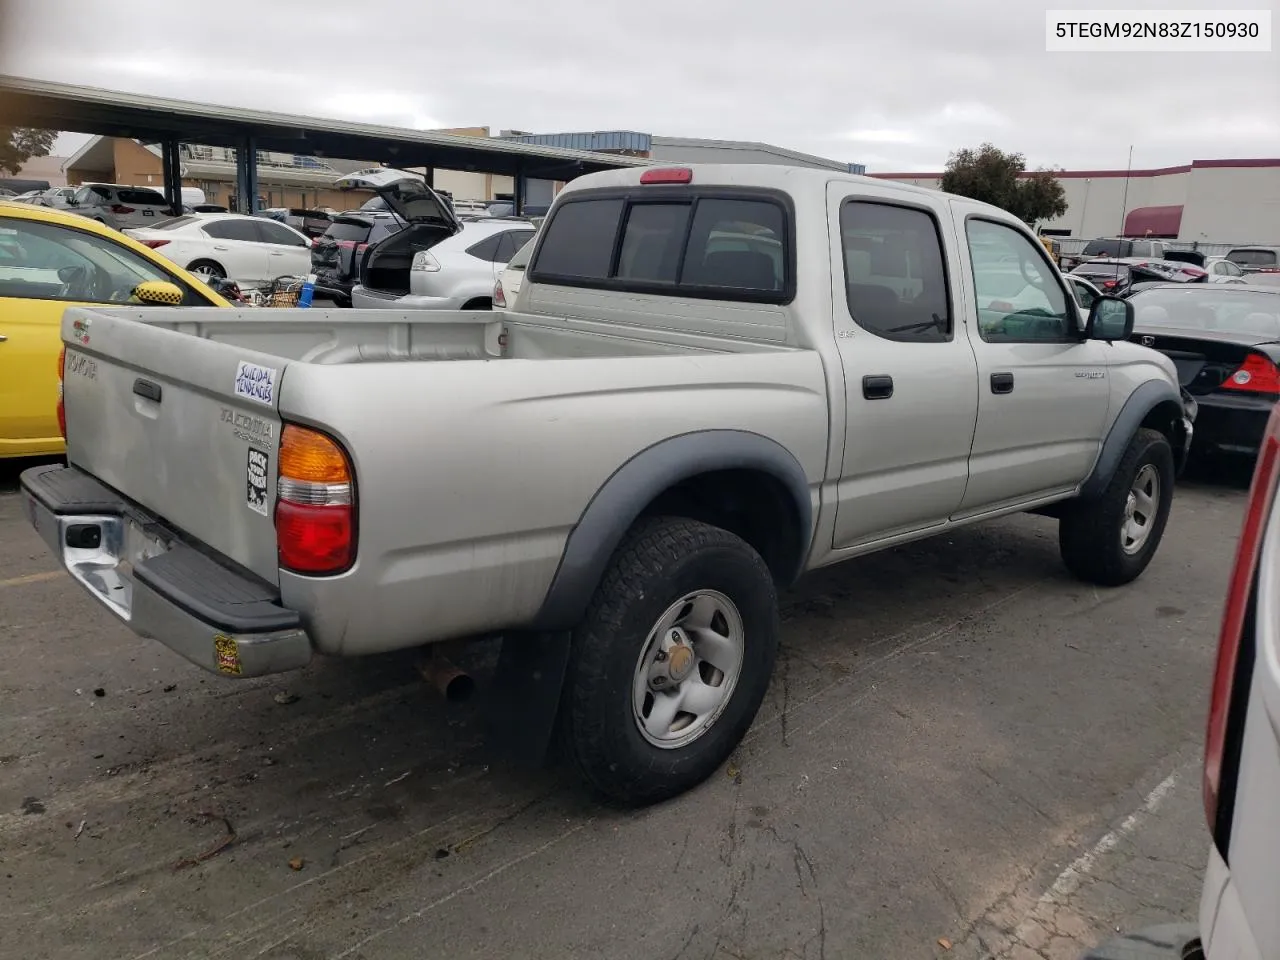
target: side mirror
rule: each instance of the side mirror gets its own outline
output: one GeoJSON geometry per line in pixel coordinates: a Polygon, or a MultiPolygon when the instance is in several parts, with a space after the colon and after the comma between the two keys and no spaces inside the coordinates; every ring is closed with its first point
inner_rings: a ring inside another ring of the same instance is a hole
{"type": "Polygon", "coordinates": [[[175,284],[162,281],[146,281],[135,287],[132,292],[133,298],[140,303],[151,305],[177,306],[182,304],[184,297],[183,291],[175,284]]]}
{"type": "Polygon", "coordinates": [[[1128,339],[1132,333],[1134,325],[1134,312],[1132,304],[1128,301],[1114,296],[1102,295],[1095,301],[1090,309],[1085,334],[1088,339],[1111,341],[1128,339]]]}

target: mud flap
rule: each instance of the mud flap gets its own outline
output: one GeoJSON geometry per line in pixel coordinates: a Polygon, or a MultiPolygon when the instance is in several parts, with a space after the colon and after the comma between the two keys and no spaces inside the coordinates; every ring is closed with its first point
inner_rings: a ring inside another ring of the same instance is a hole
{"type": "Polygon", "coordinates": [[[570,632],[556,632],[512,634],[503,638],[501,651],[486,699],[485,722],[485,750],[504,762],[520,766],[537,767],[544,763],[554,734],[561,693],[570,653],[570,632]]]}

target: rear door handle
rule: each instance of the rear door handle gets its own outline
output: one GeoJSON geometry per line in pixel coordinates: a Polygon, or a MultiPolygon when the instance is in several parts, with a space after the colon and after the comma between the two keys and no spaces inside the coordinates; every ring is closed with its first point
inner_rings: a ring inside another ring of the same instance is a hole
{"type": "Polygon", "coordinates": [[[894,389],[893,377],[887,375],[870,375],[862,377],[862,389],[864,398],[871,400],[878,399],[887,399],[892,397],[894,389]]]}
{"type": "Polygon", "coordinates": [[[162,391],[160,385],[148,380],[141,378],[136,378],[133,387],[133,393],[137,395],[158,403],[162,397],[162,391]]]}
{"type": "Polygon", "coordinates": [[[4,335],[0,335],[0,343],[7,342],[8,337],[4,335]]]}
{"type": "Polygon", "coordinates": [[[1014,391],[1014,374],[1010,372],[998,372],[991,374],[990,381],[992,392],[996,394],[1008,394],[1014,391]]]}

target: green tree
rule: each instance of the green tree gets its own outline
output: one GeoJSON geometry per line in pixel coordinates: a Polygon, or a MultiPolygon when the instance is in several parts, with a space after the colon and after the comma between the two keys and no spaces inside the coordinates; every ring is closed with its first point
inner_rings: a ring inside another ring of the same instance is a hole
{"type": "Polygon", "coordinates": [[[1061,216],[1067,209],[1064,189],[1052,171],[1043,169],[1025,174],[1025,157],[1018,153],[1005,153],[988,142],[975,149],[965,148],[950,154],[940,186],[942,190],[995,205],[1013,214],[1028,224],[1061,216]]]}
{"type": "Polygon", "coordinates": [[[58,135],[57,131],[25,127],[10,127],[0,126],[0,171],[16,175],[26,161],[32,157],[48,156],[58,135]]]}

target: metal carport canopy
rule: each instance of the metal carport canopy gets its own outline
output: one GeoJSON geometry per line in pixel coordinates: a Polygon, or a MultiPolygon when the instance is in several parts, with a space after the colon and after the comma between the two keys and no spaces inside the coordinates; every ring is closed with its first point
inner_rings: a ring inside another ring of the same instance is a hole
{"type": "Polygon", "coordinates": [[[398,167],[425,167],[565,181],[590,172],[651,164],[650,160],[485,138],[468,137],[355,122],[299,116],[165,98],[0,74],[0,125],[26,126],[137,139],[148,142],[171,140],[237,148],[250,137],[257,150],[379,162],[398,167]]]}

